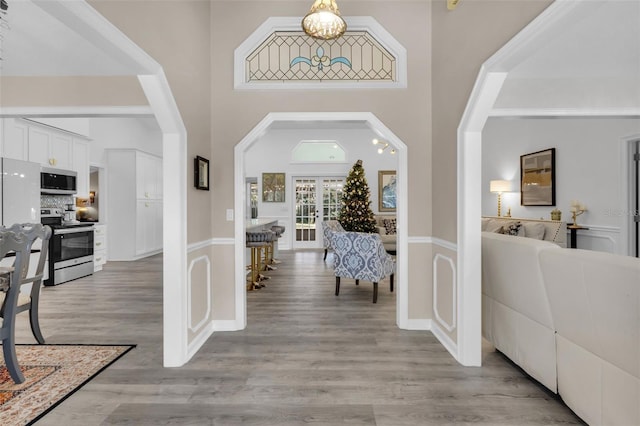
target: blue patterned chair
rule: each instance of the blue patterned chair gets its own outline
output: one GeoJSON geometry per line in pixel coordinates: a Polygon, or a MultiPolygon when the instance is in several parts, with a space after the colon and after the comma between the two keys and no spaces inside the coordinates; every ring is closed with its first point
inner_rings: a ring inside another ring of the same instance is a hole
{"type": "Polygon", "coordinates": [[[393,281],[395,270],[395,262],[392,256],[387,253],[378,234],[374,233],[344,232],[334,232],[332,236],[332,247],[334,251],[334,270],[336,277],[336,285],[335,296],[339,295],[340,277],[353,278],[358,286],[360,280],[372,281],[374,287],[373,302],[377,304],[378,282],[388,276],[390,280],[390,291],[393,292],[393,281]]]}
{"type": "Polygon", "coordinates": [[[331,239],[334,232],[344,232],[342,225],[336,220],[322,221],[323,238],[324,248],[324,255],[323,260],[326,260],[328,250],[332,250],[332,246],[331,239]]]}

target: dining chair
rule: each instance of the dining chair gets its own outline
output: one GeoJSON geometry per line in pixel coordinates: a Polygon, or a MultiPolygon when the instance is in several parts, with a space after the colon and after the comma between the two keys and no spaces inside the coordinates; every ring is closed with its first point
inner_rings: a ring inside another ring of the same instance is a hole
{"type": "Polygon", "coordinates": [[[4,360],[8,371],[15,383],[22,383],[25,379],[20,369],[15,350],[15,321],[20,291],[19,281],[23,265],[28,262],[29,245],[26,236],[22,233],[17,233],[11,230],[0,229],[0,260],[13,255],[12,265],[0,267],[0,286],[3,296],[1,312],[2,324],[0,331],[4,360]]]}
{"type": "Polygon", "coordinates": [[[378,233],[343,232],[334,232],[332,236],[332,245],[334,252],[334,271],[336,278],[335,296],[339,295],[341,277],[354,278],[358,286],[360,279],[372,282],[374,287],[373,298],[373,303],[377,303],[378,287],[379,282],[389,275],[390,285],[390,291],[393,292],[393,288],[395,268],[395,261],[391,255],[387,253],[378,233]]]}
{"type": "MultiPolygon", "coordinates": [[[[29,312],[30,327],[36,341],[40,344],[44,344],[45,340],[42,334],[39,323],[39,302],[49,243],[52,232],[50,227],[36,223],[27,223],[23,224],[15,224],[8,228],[0,227],[0,229],[4,229],[16,233],[22,233],[26,239],[27,249],[26,255],[21,267],[20,281],[17,286],[21,288],[31,283],[31,289],[26,293],[22,290],[18,295],[16,313],[29,312]],[[30,260],[32,254],[38,254],[38,260],[34,268],[30,268],[30,260]],[[37,241],[40,240],[39,249],[38,247],[37,241]]],[[[0,303],[3,302],[4,293],[0,293],[0,303]]],[[[0,310],[0,316],[3,316],[4,310],[4,304],[0,310]]]]}

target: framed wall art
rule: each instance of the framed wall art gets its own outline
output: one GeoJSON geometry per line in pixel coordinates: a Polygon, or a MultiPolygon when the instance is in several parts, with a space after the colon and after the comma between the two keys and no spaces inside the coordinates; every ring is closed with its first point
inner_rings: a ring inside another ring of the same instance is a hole
{"type": "Polygon", "coordinates": [[[262,202],[285,202],[285,173],[262,173],[262,202]]]}
{"type": "Polygon", "coordinates": [[[520,156],[521,174],[521,205],[526,206],[556,206],[555,181],[555,148],[552,148],[520,156]]]}
{"type": "Polygon", "coordinates": [[[378,172],[378,203],[379,205],[378,210],[381,212],[396,212],[396,170],[382,170],[378,172]]]}
{"type": "Polygon", "coordinates": [[[194,163],[194,185],[196,189],[205,190],[209,190],[209,160],[199,156],[196,156],[194,163]]]}

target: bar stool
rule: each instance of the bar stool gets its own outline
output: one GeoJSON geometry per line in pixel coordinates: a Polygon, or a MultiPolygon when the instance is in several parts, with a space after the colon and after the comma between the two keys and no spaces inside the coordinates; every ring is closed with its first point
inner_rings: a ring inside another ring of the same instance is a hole
{"type": "Polygon", "coordinates": [[[251,273],[250,283],[246,286],[248,290],[252,290],[261,288],[266,286],[260,282],[261,280],[270,279],[260,274],[262,258],[262,250],[268,248],[269,244],[267,240],[269,238],[271,231],[264,231],[246,231],[246,247],[251,248],[251,264],[249,268],[251,273]]]}
{"type": "MultiPolygon", "coordinates": [[[[275,234],[275,236],[274,241],[282,237],[282,235],[285,231],[285,226],[279,225],[274,225],[270,228],[275,234]]],[[[278,256],[277,255],[275,248],[275,243],[273,244],[271,264],[275,264],[282,263],[274,257],[278,256]]]]}

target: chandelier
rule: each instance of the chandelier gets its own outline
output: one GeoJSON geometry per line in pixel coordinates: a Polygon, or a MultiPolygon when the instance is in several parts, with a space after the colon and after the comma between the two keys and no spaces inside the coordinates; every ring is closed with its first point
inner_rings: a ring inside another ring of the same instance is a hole
{"type": "Polygon", "coordinates": [[[314,38],[326,40],[334,39],[340,37],[346,30],[347,26],[345,21],[341,16],[335,0],[315,0],[309,12],[302,20],[302,27],[306,34],[314,38]]]}

